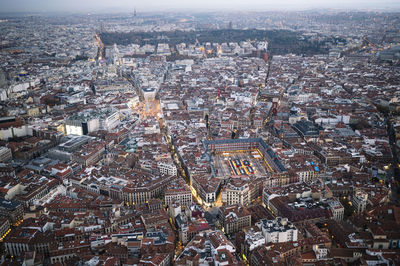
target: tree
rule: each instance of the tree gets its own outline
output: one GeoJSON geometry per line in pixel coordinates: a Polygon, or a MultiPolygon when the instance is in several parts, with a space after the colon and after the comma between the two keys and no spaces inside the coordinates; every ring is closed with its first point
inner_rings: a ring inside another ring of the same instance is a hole
{"type": "Polygon", "coordinates": [[[352,216],[355,210],[355,209],[351,202],[346,198],[342,198],[340,201],[344,208],[344,218],[347,219],[352,216]]]}

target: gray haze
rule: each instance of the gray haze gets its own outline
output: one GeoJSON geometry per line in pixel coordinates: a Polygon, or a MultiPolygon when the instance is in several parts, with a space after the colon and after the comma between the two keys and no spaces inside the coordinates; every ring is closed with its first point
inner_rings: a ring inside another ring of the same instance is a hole
{"type": "Polygon", "coordinates": [[[108,12],[131,11],[135,6],[138,11],[146,12],[153,11],[175,11],[184,10],[203,11],[222,10],[233,11],[244,10],[248,11],[289,10],[323,9],[327,8],[332,9],[388,10],[400,10],[400,0],[279,0],[200,0],[113,0],[0,0],[0,12],[108,12]]]}

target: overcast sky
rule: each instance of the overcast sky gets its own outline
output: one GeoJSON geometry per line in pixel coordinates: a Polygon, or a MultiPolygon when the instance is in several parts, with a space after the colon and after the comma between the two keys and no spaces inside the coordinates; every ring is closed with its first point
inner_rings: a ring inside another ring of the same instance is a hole
{"type": "Polygon", "coordinates": [[[0,12],[86,12],[129,11],[136,7],[138,12],[161,11],[173,11],[192,10],[197,11],[224,10],[255,10],[259,11],[278,10],[302,10],[318,8],[348,9],[375,10],[400,10],[400,0],[0,0],[0,12]]]}

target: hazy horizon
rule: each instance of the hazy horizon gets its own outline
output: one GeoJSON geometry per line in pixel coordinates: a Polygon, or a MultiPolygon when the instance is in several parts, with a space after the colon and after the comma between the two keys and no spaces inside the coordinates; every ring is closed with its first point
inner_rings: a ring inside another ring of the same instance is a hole
{"type": "Polygon", "coordinates": [[[196,1],[174,0],[165,1],[160,0],[156,0],[144,2],[137,0],[86,0],[82,1],[74,0],[65,1],[55,0],[0,0],[0,13],[49,12],[67,12],[71,13],[94,12],[132,12],[135,7],[138,12],[181,11],[185,10],[200,11],[263,11],[270,11],[287,10],[291,11],[300,10],[320,9],[357,10],[396,11],[400,10],[400,1],[396,0],[372,0],[368,1],[362,0],[347,1],[343,0],[311,0],[307,1],[301,0],[283,0],[278,2],[269,0],[249,0],[245,1],[239,0],[210,0],[196,1]]]}

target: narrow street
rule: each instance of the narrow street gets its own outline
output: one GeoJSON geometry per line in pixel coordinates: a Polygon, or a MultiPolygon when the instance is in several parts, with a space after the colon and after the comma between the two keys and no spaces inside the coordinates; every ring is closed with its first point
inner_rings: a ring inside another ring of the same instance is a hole
{"type": "Polygon", "coordinates": [[[95,37],[97,42],[98,48],[98,50],[97,59],[100,60],[104,59],[104,50],[105,48],[103,43],[99,35],[96,32],[95,37]]]}
{"type": "Polygon", "coordinates": [[[389,115],[386,118],[386,124],[387,132],[389,139],[389,143],[391,148],[392,154],[393,159],[392,160],[391,172],[393,175],[390,181],[392,194],[391,192],[391,201],[396,204],[400,202],[398,195],[398,191],[400,180],[400,173],[398,155],[397,151],[398,149],[396,143],[396,134],[389,115]]]}

